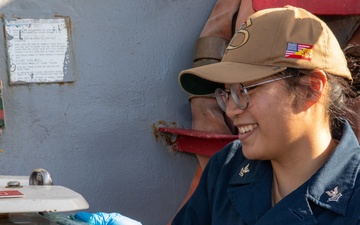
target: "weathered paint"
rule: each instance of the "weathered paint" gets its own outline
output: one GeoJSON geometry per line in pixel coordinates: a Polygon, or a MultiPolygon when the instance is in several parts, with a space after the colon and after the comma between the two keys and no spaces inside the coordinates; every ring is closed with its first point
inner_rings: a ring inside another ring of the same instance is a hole
{"type": "MultiPolygon", "coordinates": [[[[45,168],[51,175],[55,185],[62,185],[82,194],[90,205],[89,211],[118,212],[148,225],[166,224],[177,210],[187,192],[196,168],[197,159],[193,155],[166,150],[154,137],[152,124],[159,120],[174,121],[181,127],[190,128],[191,124],[190,107],[187,96],[178,85],[177,76],[180,70],[190,67],[192,62],[194,44],[216,1],[212,0],[152,0],[121,1],[115,0],[20,0],[6,1],[0,0],[0,13],[7,18],[53,18],[57,15],[68,16],[71,20],[71,30],[74,78],[74,83],[15,85],[9,86],[4,45],[0,45],[0,77],[3,81],[3,90],[6,127],[0,138],[0,175],[29,175],[34,168],[45,168]]],[[[0,43],[5,43],[3,33],[0,37],[0,43]]]]}

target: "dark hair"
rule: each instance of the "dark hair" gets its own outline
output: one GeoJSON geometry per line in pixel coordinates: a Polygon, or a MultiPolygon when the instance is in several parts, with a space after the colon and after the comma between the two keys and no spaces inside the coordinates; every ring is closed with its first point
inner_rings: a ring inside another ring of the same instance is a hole
{"type": "Polygon", "coordinates": [[[360,95],[360,45],[349,44],[344,50],[345,55],[348,65],[348,67],[351,73],[353,80],[352,86],[353,86],[357,95],[360,95]]]}
{"type": "MultiPolygon", "coordinates": [[[[329,119],[332,127],[334,126],[334,122],[342,118],[348,119],[351,124],[351,119],[357,116],[351,107],[352,102],[352,98],[356,97],[357,95],[349,81],[341,77],[326,73],[327,79],[327,83],[329,87],[329,93],[326,97],[325,101],[326,107],[326,112],[329,119]]],[[[283,74],[286,75],[293,75],[292,79],[286,79],[287,87],[292,96],[293,107],[298,107],[299,101],[306,98],[310,96],[316,96],[318,93],[314,90],[307,84],[301,81],[301,77],[309,73],[313,70],[303,70],[295,69],[291,68],[284,71],[283,74]]]]}

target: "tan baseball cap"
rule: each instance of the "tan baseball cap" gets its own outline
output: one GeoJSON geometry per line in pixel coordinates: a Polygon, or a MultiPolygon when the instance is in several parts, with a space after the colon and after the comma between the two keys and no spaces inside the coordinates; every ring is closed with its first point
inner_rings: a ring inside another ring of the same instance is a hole
{"type": "Polygon", "coordinates": [[[195,95],[204,95],[213,93],[217,87],[223,87],[225,83],[241,83],[261,79],[278,73],[288,68],[309,69],[321,69],[326,72],[352,80],[344,54],[335,36],[326,24],[321,20],[309,12],[303,9],[290,6],[286,6],[282,8],[274,8],[262,10],[252,14],[234,35],[227,48],[221,62],[189,69],[180,72],[179,77],[179,81],[183,89],[188,92],[195,95]]]}

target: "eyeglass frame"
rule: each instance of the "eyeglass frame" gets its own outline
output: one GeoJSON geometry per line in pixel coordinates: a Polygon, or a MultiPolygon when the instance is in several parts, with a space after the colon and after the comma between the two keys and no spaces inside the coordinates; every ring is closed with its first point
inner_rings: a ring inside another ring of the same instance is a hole
{"type": "Polygon", "coordinates": [[[236,84],[231,84],[230,87],[230,91],[229,89],[225,89],[219,88],[215,89],[214,95],[216,99],[218,104],[223,111],[226,112],[226,106],[229,99],[230,94],[235,103],[240,109],[244,110],[248,108],[249,104],[250,96],[249,98],[248,90],[250,90],[258,86],[266,84],[285,79],[297,76],[299,75],[290,74],[292,75],[288,75],[281,77],[279,77],[272,79],[249,85],[245,86],[241,83],[237,83],[241,85],[242,90],[245,95],[246,105],[244,106],[241,104],[239,98],[234,89],[234,85],[238,85],[236,84]],[[226,102],[225,102],[222,97],[224,94],[227,100],[226,102]]]}

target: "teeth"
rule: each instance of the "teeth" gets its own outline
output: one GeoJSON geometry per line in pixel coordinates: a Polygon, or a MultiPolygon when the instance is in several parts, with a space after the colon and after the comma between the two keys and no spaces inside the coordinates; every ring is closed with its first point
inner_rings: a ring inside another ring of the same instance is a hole
{"type": "Polygon", "coordinates": [[[254,125],[249,125],[241,127],[238,128],[239,132],[239,133],[243,134],[253,130],[259,126],[256,124],[252,124],[254,125]]]}

